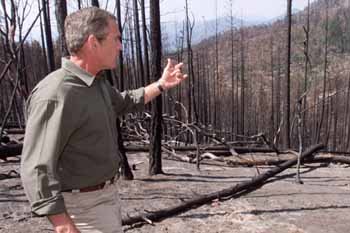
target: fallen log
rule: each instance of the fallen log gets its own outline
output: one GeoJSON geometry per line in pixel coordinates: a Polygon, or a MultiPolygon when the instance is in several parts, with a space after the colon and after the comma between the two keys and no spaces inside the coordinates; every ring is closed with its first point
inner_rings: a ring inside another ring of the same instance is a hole
{"type": "Polygon", "coordinates": [[[0,173],[0,180],[10,179],[15,178],[20,178],[20,174],[16,171],[14,170],[9,171],[7,174],[0,173]]]}
{"type": "MultiPolygon", "coordinates": [[[[267,159],[265,160],[259,160],[255,161],[251,160],[249,161],[226,161],[227,165],[232,167],[239,166],[245,166],[249,167],[256,166],[262,166],[267,165],[265,166],[270,166],[274,165],[277,166],[284,163],[288,161],[287,159],[267,159]]],[[[350,159],[343,156],[333,156],[331,157],[318,157],[306,159],[304,160],[304,164],[313,163],[336,163],[349,164],[350,166],[350,159]]]]}
{"type": "MultiPolygon", "coordinates": [[[[215,156],[215,153],[212,153],[212,156],[213,157],[203,156],[210,153],[205,153],[201,155],[202,159],[201,164],[206,165],[212,165],[233,167],[242,166],[246,167],[261,166],[276,166],[286,162],[296,157],[294,156],[285,156],[276,158],[269,158],[263,159],[259,158],[257,159],[245,158],[241,158],[237,157],[234,159],[226,159],[222,157],[215,156]]],[[[331,155],[326,155],[318,154],[314,157],[305,159],[303,163],[335,163],[350,164],[350,158],[345,156],[331,155]]],[[[182,162],[195,163],[194,158],[190,156],[182,156],[170,153],[168,157],[164,157],[164,159],[182,162]]]]}
{"type": "Polygon", "coordinates": [[[5,129],[4,132],[6,132],[8,134],[16,134],[16,135],[18,134],[23,135],[21,134],[25,134],[25,130],[23,129],[13,128],[15,129],[5,129]]]}
{"type": "MultiPolygon", "coordinates": [[[[238,153],[273,153],[274,151],[268,148],[252,148],[238,147],[234,147],[234,150],[238,153]]],[[[13,156],[20,155],[22,151],[18,148],[22,148],[22,144],[15,144],[17,145],[13,147],[12,144],[10,147],[6,146],[0,146],[0,156],[4,154],[4,153],[8,153],[12,154],[9,156],[13,156]],[[16,148],[15,151],[13,148],[16,148]]],[[[223,156],[225,155],[230,156],[233,154],[227,149],[229,148],[222,146],[211,146],[209,147],[205,147],[205,151],[211,152],[211,153],[223,156]]],[[[129,145],[125,147],[125,151],[128,152],[148,152],[149,150],[149,146],[139,146],[129,145]]],[[[195,151],[197,147],[193,146],[188,146],[184,147],[171,147],[176,151],[195,151]]]]}
{"type": "Polygon", "coordinates": [[[349,164],[350,166],[350,158],[345,156],[335,156],[327,157],[317,156],[317,157],[310,159],[306,159],[304,163],[311,163],[309,162],[316,163],[336,163],[349,164]]]}
{"type": "MultiPolygon", "coordinates": [[[[281,158],[277,159],[271,159],[261,160],[261,159],[253,161],[254,160],[244,159],[244,161],[236,160],[229,160],[225,161],[228,166],[245,166],[274,165],[278,165],[287,161],[288,161],[288,158],[281,158]]],[[[311,160],[306,160],[305,163],[339,163],[350,164],[350,160],[349,156],[325,156],[319,155],[311,160]]],[[[11,145],[0,146],[0,159],[5,160],[7,159],[5,158],[21,155],[23,144],[9,144],[11,145]]],[[[222,146],[212,146],[204,151],[214,154],[214,155],[225,156],[225,155],[229,156],[231,155],[230,151],[225,151],[226,148],[222,146]]],[[[252,150],[256,152],[254,153],[273,153],[273,151],[269,149],[265,148],[235,148],[236,152],[241,153],[249,153],[245,151],[252,150]]],[[[127,152],[147,152],[149,147],[143,146],[129,146],[125,147],[127,152]]],[[[188,158],[182,159],[180,157],[173,160],[187,162],[191,162],[188,158]]],[[[195,147],[187,146],[190,151],[195,149],[195,147]]],[[[185,147],[181,147],[180,151],[185,151],[185,147]]],[[[205,161],[201,163],[210,165],[210,163],[205,163],[205,161]]],[[[324,152],[324,150],[320,150],[320,152],[324,152]]],[[[253,153],[252,151],[248,152],[253,153]]]]}
{"type": "Polygon", "coordinates": [[[19,155],[22,153],[23,144],[9,144],[11,145],[0,146],[0,159],[4,160],[6,161],[8,157],[11,157],[19,155]]]}
{"type": "Polygon", "coordinates": [[[10,142],[10,138],[7,136],[2,136],[0,140],[1,143],[5,143],[5,144],[9,142],[10,142]]]}
{"type": "MultiPolygon", "coordinates": [[[[124,218],[122,222],[124,226],[125,225],[131,225],[137,223],[149,222],[158,221],[164,218],[179,214],[186,211],[190,209],[196,208],[200,206],[210,202],[216,199],[225,199],[233,197],[238,197],[242,195],[253,191],[261,187],[270,178],[296,164],[298,160],[295,158],[284,163],[277,167],[275,167],[253,178],[249,181],[242,182],[236,185],[229,188],[223,190],[198,197],[182,203],[176,206],[160,210],[135,216],[124,218]]],[[[317,151],[324,147],[322,144],[311,146],[311,147],[301,154],[301,158],[302,160],[317,151]]]]}
{"type": "MultiPolygon", "coordinates": [[[[253,148],[243,147],[233,147],[233,148],[236,152],[240,154],[243,153],[274,153],[275,151],[269,148],[257,147],[253,148]]],[[[203,149],[210,152],[212,151],[217,154],[221,153],[223,155],[232,155],[232,154],[226,146],[213,146],[205,147],[201,146],[201,149],[203,149]]],[[[144,146],[139,146],[130,145],[126,146],[126,151],[129,152],[147,152],[149,151],[149,147],[148,145],[144,146]]],[[[196,151],[196,147],[194,146],[182,146],[178,147],[167,147],[176,151],[196,151]]]]}

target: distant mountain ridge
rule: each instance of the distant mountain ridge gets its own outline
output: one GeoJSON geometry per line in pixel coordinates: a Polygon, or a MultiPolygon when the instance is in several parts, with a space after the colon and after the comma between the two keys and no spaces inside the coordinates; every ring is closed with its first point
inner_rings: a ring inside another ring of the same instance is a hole
{"type": "MultiPolygon", "coordinates": [[[[205,39],[209,38],[215,35],[216,31],[216,24],[217,24],[217,30],[219,34],[224,32],[230,30],[231,26],[231,20],[230,16],[217,18],[217,23],[215,19],[207,20],[200,19],[196,19],[192,34],[192,43],[193,45],[198,43],[205,39]]],[[[180,36],[185,21],[179,21],[175,22],[168,22],[162,24],[162,33],[166,44],[170,50],[176,48],[176,38],[180,36]]],[[[285,15],[281,15],[272,19],[268,19],[261,17],[250,17],[247,19],[242,19],[234,17],[233,21],[234,27],[239,28],[242,26],[247,27],[251,26],[255,26],[263,24],[270,24],[285,17],[285,15]]],[[[302,10],[293,7],[293,14],[295,14],[302,11],[302,10]]],[[[186,37],[186,34],[183,35],[186,37]]]]}

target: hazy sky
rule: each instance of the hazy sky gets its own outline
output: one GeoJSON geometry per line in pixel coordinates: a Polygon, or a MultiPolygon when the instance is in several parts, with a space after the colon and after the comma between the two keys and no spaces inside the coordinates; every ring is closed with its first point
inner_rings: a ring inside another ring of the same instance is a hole
{"type": "MultiPolygon", "coordinates": [[[[286,14],[287,0],[233,0],[233,14],[237,17],[247,19],[251,19],[268,20],[286,14]]],[[[203,16],[207,19],[214,19],[216,15],[216,2],[218,3],[217,7],[219,16],[226,16],[230,14],[231,9],[229,0],[188,0],[190,10],[198,20],[203,18],[203,16]]],[[[161,12],[163,21],[172,21],[180,19],[184,17],[184,12],[185,0],[161,0],[161,12]]],[[[293,0],[293,9],[302,9],[306,7],[308,2],[307,0],[293,0]]],[[[309,1],[313,2],[314,0],[309,1]]]]}
{"type": "MultiPolygon", "coordinates": [[[[233,0],[233,13],[235,17],[242,18],[249,21],[267,21],[275,18],[279,16],[285,15],[287,6],[287,0],[233,0]]],[[[229,16],[231,8],[230,5],[230,0],[188,0],[190,12],[192,12],[197,22],[206,19],[206,20],[215,19],[216,13],[216,1],[217,3],[217,12],[219,17],[229,16]]],[[[185,17],[184,12],[185,0],[160,0],[161,14],[161,21],[164,22],[182,21],[185,17]]],[[[28,28],[34,19],[37,13],[37,8],[36,1],[33,1],[31,10],[29,15],[25,22],[24,28],[28,28]]],[[[307,6],[307,0],[293,0],[293,9],[302,9],[307,6]]],[[[54,37],[57,32],[54,13],[54,2],[51,0],[51,17],[54,37]]],[[[38,22],[29,37],[33,39],[39,39],[40,32],[38,22]]],[[[71,0],[67,0],[69,13],[77,9],[76,1],[71,0]]],[[[103,9],[106,4],[107,0],[100,0],[100,4],[103,9]]],[[[109,9],[113,9],[114,5],[114,1],[109,1],[109,9]]],[[[148,8],[149,5],[147,0],[146,1],[147,5],[145,6],[148,8]]],[[[312,2],[316,0],[309,0],[312,2]]],[[[120,2],[125,3],[123,0],[120,2]]],[[[147,9],[148,14],[149,9],[147,9]]]]}

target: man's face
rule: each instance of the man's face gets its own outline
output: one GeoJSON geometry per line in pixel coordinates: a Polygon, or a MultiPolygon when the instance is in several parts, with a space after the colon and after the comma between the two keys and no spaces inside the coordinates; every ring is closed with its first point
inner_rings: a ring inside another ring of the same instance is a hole
{"type": "Polygon", "coordinates": [[[116,62],[120,52],[122,50],[121,37],[117,24],[114,20],[109,20],[108,31],[107,37],[101,41],[100,41],[98,46],[97,53],[98,61],[97,61],[101,66],[102,69],[114,69],[116,66],[116,62]]]}

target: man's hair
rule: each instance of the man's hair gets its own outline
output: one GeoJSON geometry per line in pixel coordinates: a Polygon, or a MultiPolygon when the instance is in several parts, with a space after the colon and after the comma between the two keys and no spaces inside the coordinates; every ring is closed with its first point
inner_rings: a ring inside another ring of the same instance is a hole
{"type": "Polygon", "coordinates": [[[108,31],[108,24],[109,20],[116,20],[116,17],[110,13],[106,11],[96,7],[88,7],[75,12],[67,16],[65,20],[65,35],[67,47],[70,54],[76,54],[83,46],[89,35],[93,35],[100,41],[106,38],[108,31]]]}

